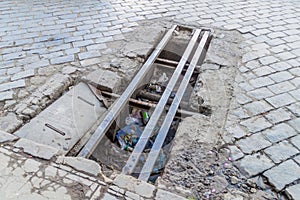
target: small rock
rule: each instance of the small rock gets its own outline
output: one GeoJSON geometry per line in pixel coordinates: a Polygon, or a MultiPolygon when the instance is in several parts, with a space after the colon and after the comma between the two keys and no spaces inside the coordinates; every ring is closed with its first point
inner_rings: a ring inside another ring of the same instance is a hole
{"type": "Polygon", "coordinates": [[[77,68],[69,66],[68,66],[64,68],[63,67],[62,72],[64,74],[71,74],[77,71],[77,68]]]}
{"type": "Polygon", "coordinates": [[[235,185],[236,184],[240,181],[239,180],[237,177],[234,176],[230,178],[230,180],[231,184],[235,185]]]}
{"type": "Polygon", "coordinates": [[[36,113],[35,111],[29,108],[27,108],[23,110],[22,113],[22,114],[27,115],[31,117],[34,117],[36,113]]]}
{"type": "Polygon", "coordinates": [[[9,112],[5,117],[1,117],[0,120],[0,130],[1,130],[11,133],[13,132],[22,125],[23,122],[17,118],[16,114],[15,114],[11,112],[9,112]]]}
{"type": "Polygon", "coordinates": [[[256,193],[258,191],[254,188],[251,188],[250,191],[252,193],[256,193]]]}

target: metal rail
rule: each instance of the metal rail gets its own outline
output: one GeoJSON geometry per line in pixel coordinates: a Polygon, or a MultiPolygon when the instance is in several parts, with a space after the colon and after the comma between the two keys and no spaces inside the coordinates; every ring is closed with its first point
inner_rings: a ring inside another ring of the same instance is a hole
{"type": "Polygon", "coordinates": [[[152,133],[154,128],[158,121],[163,111],[164,110],[169,97],[174,88],[183,69],[195,45],[200,34],[201,30],[197,29],[194,33],[182,57],[171,78],[160,100],[144,130],[128,160],[122,171],[123,174],[131,174],[139,160],[140,156],[144,149],[152,133]]]}
{"type": "Polygon", "coordinates": [[[179,87],[175,97],[172,104],[171,105],[163,123],[161,127],[153,145],[146,161],[139,176],[138,180],[148,181],[149,178],[151,174],[156,161],[159,155],[161,149],[166,137],[172,122],[174,118],[180,103],[184,95],[185,90],[189,83],[189,81],[192,76],[194,70],[200,58],[202,59],[201,62],[203,61],[205,53],[205,46],[207,43],[209,38],[210,32],[206,31],[203,35],[196,51],[189,66],[185,75],[179,87]]]}
{"type": "Polygon", "coordinates": [[[91,137],[83,148],[77,156],[80,157],[89,157],[95,149],[113,122],[124,107],[133,93],[137,88],[151,68],[151,66],[159,55],[170,39],[173,33],[177,26],[178,25],[174,25],[165,35],[161,41],[155,49],[142,67],[123,93],[120,98],[116,100],[116,101],[106,115],[104,119],[98,127],[95,132],[91,137]]]}

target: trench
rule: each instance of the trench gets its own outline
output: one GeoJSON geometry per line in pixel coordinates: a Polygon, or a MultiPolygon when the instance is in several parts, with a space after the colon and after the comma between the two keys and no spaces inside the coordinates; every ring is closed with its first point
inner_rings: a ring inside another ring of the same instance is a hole
{"type": "MultiPolygon", "coordinates": [[[[101,164],[103,172],[108,176],[115,172],[120,173],[123,171],[134,149],[146,127],[161,99],[166,90],[171,78],[178,66],[193,34],[195,30],[183,27],[177,27],[176,32],[169,41],[152,64],[150,70],[139,84],[137,88],[130,97],[129,101],[127,101],[115,119],[109,127],[95,148],[88,157],[93,160],[101,164]]],[[[199,113],[210,115],[209,109],[203,109],[202,104],[204,100],[199,99],[199,109],[192,108],[190,102],[199,74],[199,68],[203,61],[211,38],[204,45],[205,53],[200,55],[196,64],[191,74],[181,100],[175,116],[173,117],[162,145],[160,149],[156,160],[147,180],[153,183],[162,174],[169,157],[173,145],[173,141],[179,124],[184,117],[199,113]]],[[[143,166],[150,155],[151,148],[159,134],[159,131],[174,100],[182,82],[184,79],[200,41],[199,38],[195,43],[195,45],[183,66],[178,79],[167,100],[163,111],[154,127],[149,139],[146,143],[145,147],[142,151],[138,161],[134,169],[130,174],[138,179],[143,169],[143,166]]],[[[101,90],[101,94],[108,100],[120,98],[120,95],[114,94],[110,91],[101,90]]],[[[203,37],[202,32],[199,37],[203,37]]]]}

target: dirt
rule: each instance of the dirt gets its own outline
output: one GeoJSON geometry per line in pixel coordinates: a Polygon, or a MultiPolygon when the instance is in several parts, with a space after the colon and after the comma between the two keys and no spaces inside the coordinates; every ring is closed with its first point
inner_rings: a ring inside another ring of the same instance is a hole
{"type": "Polygon", "coordinates": [[[179,126],[175,138],[170,158],[162,176],[158,184],[170,188],[183,188],[177,190],[179,193],[186,190],[192,191],[189,195],[191,199],[278,199],[268,186],[262,190],[258,184],[258,180],[247,180],[233,165],[229,149],[227,149],[223,140],[224,130],[226,120],[229,107],[231,101],[235,75],[240,58],[239,52],[241,52],[239,45],[242,41],[241,35],[237,32],[216,30],[203,65],[199,69],[201,72],[194,91],[191,101],[194,108],[199,110],[202,114],[192,116],[183,120],[179,126]],[[199,98],[205,100],[199,104],[199,98]],[[210,112],[203,112],[208,110],[210,112]]]}

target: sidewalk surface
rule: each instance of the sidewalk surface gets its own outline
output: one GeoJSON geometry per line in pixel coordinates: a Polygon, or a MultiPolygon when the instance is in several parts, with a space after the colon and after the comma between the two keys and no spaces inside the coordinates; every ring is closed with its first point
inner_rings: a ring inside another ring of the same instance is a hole
{"type": "MultiPolygon", "coordinates": [[[[83,199],[96,198],[112,199],[125,196],[135,199],[144,196],[117,188],[109,189],[106,180],[87,175],[89,171],[72,168],[73,161],[57,161],[52,158],[57,152],[40,159],[33,155],[35,150],[23,153],[24,141],[8,136],[6,132],[12,132],[23,124],[19,117],[36,114],[38,108],[20,102],[49,78],[49,74],[59,73],[63,69],[73,71],[72,67],[67,67],[70,63],[82,68],[99,63],[98,57],[107,51],[107,42],[123,40],[124,34],[133,31],[141,22],[149,20],[164,20],[176,23],[197,25],[241,32],[245,40],[242,59],[236,74],[233,97],[235,104],[229,110],[223,139],[230,147],[233,159],[249,178],[261,173],[277,191],[284,191],[295,199],[300,199],[300,0],[279,1],[275,0],[219,0],[215,1],[205,0],[170,0],[166,1],[160,0],[149,1],[143,0],[124,1],[70,0],[44,0],[22,1],[1,0],[0,5],[0,128],[2,131],[0,137],[2,144],[0,150],[0,199],[83,199]],[[21,146],[15,145],[21,142],[21,146]]],[[[148,190],[160,198],[170,194],[147,185],[148,190]]],[[[82,162],[90,166],[87,160],[82,162]]],[[[146,195],[142,198],[154,198],[146,195]]]]}

